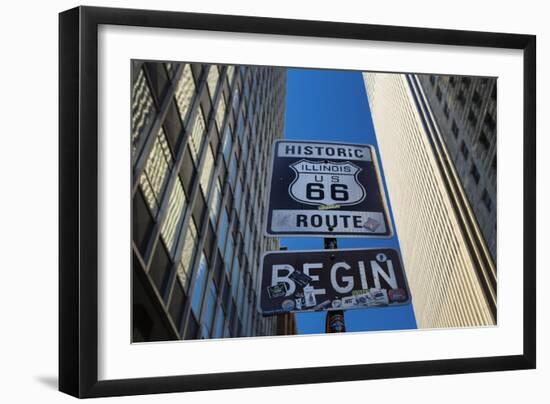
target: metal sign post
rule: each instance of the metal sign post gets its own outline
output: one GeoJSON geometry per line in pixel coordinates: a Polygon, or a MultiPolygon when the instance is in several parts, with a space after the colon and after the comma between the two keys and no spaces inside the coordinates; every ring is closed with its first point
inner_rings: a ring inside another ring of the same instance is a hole
{"type": "MultiPolygon", "coordinates": [[[[325,327],[325,333],[340,333],[346,331],[345,326],[345,319],[343,310],[336,310],[332,311],[327,311],[325,327]]],[[[326,249],[333,250],[337,249],[337,238],[324,238],[324,248],[326,249]]]]}

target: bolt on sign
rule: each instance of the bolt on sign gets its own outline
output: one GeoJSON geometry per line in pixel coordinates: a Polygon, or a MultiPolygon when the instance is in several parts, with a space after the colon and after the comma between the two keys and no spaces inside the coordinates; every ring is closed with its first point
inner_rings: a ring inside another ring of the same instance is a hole
{"type": "Polygon", "coordinates": [[[259,311],[265,316],[294,312],[360,309],[403,305],[410,303],[410,294],[399,253],[393,248],[375,248],[373,249],[347,249],[304,251],[276,251],[265,253],[262,260],[260,287],[259,311]]]}
{"type": "Polygon", "coordinates": [[[292,141],[280,140],[275,142],[274,147],[269,203],[266,224],[266,236],[290,236],[303,235],[351,237],[391,237],[391,227],[373,146],[365,145],[303,141],[292,141]]]}

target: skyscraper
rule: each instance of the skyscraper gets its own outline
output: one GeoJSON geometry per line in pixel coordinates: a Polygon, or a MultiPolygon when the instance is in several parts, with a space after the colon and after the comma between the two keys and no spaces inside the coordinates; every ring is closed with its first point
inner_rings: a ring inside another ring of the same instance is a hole
{"type": "Polygon", "coordinates": [[[140,341],[268,335],[279,334],[275,318],[263,318],[256,310],[258,274],[261,252],[278,249],[278,240],[263,237],[262,230],[266,202],[267,170],[273,141],[283,136],[286,82],[286,71],[282,68],[133,61],[131,126],[132,130],[133,278],[133,341],[140,341]]]}
{"type": "MultiPolygon", "coordinates": [[[[496,324],[496,267],[486,243],[455,164],[445,140],[449,135],[444,133],[449,128],[440,125],[434,115],[434,111],[417,75],[404,74],[364,73],[364,79],[390,197],[405,267],[412,295],[415,314],[419,328],[479,326],[496,324]]],[[[443,94],[439,95],[436,87],[435,97],[443,99],[443,94]]]]}
{"type": "Polygon", "coordinates": [[[485,77],[418,75],[418,78],[449,153],[452,159],[478,223],[493,258],[496,262],[496,172],[497,166],[496,145],[496,79],[485,77]]]}

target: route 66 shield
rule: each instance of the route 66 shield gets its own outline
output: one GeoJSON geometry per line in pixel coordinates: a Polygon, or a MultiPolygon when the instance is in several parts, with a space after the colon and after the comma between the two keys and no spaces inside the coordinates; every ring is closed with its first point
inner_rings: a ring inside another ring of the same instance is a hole
{"type": "Polygon", "coordinates": [[[357,204],[363,201],[366,196],[366,191],[364,187],[358,180],[357,176],[361,169],[349,161],[342,162],[324,161],[310,161],[302,159],[289,166],[294,170],[296,177],[289,187],[289,193],[292,198],[299,202],[314,205],[337,205],[344,206],[357,204]]]}

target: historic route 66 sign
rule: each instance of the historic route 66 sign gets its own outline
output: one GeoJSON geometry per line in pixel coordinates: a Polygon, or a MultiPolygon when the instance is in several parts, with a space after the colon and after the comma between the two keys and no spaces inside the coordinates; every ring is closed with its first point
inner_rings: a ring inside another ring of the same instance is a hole
{"type": "Polygon", "coordinates": [[[354,205],[359,203],[365,198],[366,194],[365,189],[356,176],[362,170],[351,162],[330,162],[332,161],[321,162],[305,160],[301,160],[289,166],[296,172],[296,177],[289,189],[290,196],[299,202],[312,205],[354,205]]]}
{"type": "Polygon", "coordinates": [[[391,236],[391,227],[373,146],[365,145],[304,141],[294,141],[278,140],[274,145],[272,170],[271,171],[269,204],[266,223],[266,235],[271,236],[285,236],[306,235],[327,236],[386,237],[391,236]]]}

